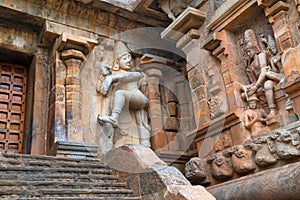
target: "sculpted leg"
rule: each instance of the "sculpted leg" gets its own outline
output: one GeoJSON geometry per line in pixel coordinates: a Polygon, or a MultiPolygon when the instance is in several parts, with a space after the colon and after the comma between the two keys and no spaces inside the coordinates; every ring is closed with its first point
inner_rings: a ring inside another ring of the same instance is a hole
{"type": "Polygon", "coordinates": [[[117,128],[118,126],[118,120],[121,112],[125,104],[126,100],[126,91],[120,90],[119,90],[115,92],[114,100],[114,104],[111,116],[101,115],[99,113],[98,118],[99,123],[107,123],[105,122],[111,123],[114,128],[117,128]]]}
{"type": "Polygon", "coordinates": [[[275,111],[276,106],[274,102],[274,90],[273,92],[274,86],[274,82],[270,80],[269,80],[265,82],[264,86],[265,94],[267,101],[270,112],[268,116],[269,117],[271,117],[275,115],[276,113],[276,109],[275,111]]]}

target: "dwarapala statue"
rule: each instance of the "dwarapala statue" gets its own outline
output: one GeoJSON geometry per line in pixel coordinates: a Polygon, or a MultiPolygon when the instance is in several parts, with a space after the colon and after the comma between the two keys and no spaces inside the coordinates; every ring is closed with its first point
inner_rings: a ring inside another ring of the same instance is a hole
{"type": "Polygon", "coordinates": [[[284,75],[282,71],[280,56],[277,52],[276,44],[269,39],[263,38],[259,41],[253,29],[249,29],[244,32],[245,49],[248,57],[247,64],[247,73],[249,77],[251,84],[246,86],[242,86],[246,100],[255,93],[259,97],[263,93],[264,93],[269,108],[268,119],[276,115],[276,106],[274,100],[274,87],[278,85],[284,78],[284,75]]]}
{"type": "Polygon", "coordinates": [[[134,71],[132,63],[132,57],[128,48],[119,40],[115,45],[115,59],[112,67],[108,66],[102,66],[102,73],[97,85],[97,91],[105,97],[110,99],[109,107],[110,113],[108,116],[101,113],[98,116],[98,122],[102,125],[109,125],[113,128],[114,146],[117,147],[126,144],[142,144],[150,147],[150,128],[148,121],[147,114],[145,110],[147,107],[149,102],[148,98],[144,95],[141,89],[146,83],[145,79],[146,77],[144,73],[136,71],[134,71]]]}

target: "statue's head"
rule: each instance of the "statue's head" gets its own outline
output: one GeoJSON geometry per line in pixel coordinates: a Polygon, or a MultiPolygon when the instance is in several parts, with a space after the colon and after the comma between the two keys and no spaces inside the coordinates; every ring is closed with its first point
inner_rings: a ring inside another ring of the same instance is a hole
{"type": "Polygon", "coordinates": [[[259,100],[256,96],[257,95],[253,95],[251,96],[247,99],[248,105],[250,109],[256,109],[258,104],[259,100]]]}
{"type": "Polygon", "coordinates": [[[251,29],[247,29],[249,30],[246,30],[244,34],[244,38],[246,43],[246,51],[249,57],[252,58],[254,57],[254,55],[259,53],[260,51],[260,50],[257,38],[255,32],[251,29]]]}
{"type": "Polygon", "coordinates": [[[131,70],[132,66],[132,57],[130,53],[130,50],[126,47],[124,43],[120,41],[117,41],[115,45],[115,50],[114,52],[115,58],[113,66],[113,70],[117,71],[120,69],[126,70],[127,71],[131,70]]]}

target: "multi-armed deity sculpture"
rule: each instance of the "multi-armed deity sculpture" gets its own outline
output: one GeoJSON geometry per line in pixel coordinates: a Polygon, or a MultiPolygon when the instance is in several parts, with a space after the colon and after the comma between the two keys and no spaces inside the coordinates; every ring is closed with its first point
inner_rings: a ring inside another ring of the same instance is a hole
{"type": "Polygon", "coordinates": [[[284,80],[284,76],[281,63],[281,57],[278,53],[275,42],[270,35],[267,40],[262,34],[259,41],[256,34],[253,29],[249,29],[244,32],[245,49],[247,56],[247,73],[251,83],[248,85],[241,87],[243,91],[242,97],[248,102],[249,106],[248,110],[245,111],[244,116],[244,123],[246,128],[252,131],[252,137],[256,137],[260,134],[256,131],[265,132],[261,129],[268,130],[264,129],[267,119],[270,119],[276,116],[276,107],[274,97],[274,88],[280,83],[284,80]],[[264,97],[267,102],[269,113],[266,115],[264,110],[259,108],[259,99],[264,99],[264,97]]]}
{"type": "Polygon", "coordinates": [[[132,57],[129,50],[124,43],[117,41],[115,47],[115,59],[112,67],[107,65],[101,67],[102,69],[102,73],[97,85],[97,91],[107,98],[110,98],[110,109],[110,115],[105,115],[101,113],[98,116],[98,122],[103,126],[110,127],[110,130],[105,130],[113,133],[114,145],[116,147],[126,144],[142,144],[150,147],[150,128],[148,121],[147,114],[145,110],[147,107],[149,102],[147,97],[143,94],[142,90],[146,83],[145,79],[146,77],[144,73],[136,71],[133,71],[132,57]]]}

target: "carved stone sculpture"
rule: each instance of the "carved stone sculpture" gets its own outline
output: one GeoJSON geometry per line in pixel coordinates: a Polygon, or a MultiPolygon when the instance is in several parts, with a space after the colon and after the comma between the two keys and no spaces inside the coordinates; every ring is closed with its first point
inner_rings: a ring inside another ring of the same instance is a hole
{"type": "Polygon", "coordinates": [[[195,183],[203,183],[203,181],[207,178],[206,165],[205,167],[206,163],[207,162],[203,159],[198,158],[200,157],[196,157],[192,158],[186,163],[185,168],[185,175],[190,182],[195,183]]]}
{"type": "Polygon", "coordinates": [[[276,146],[276,152],[279,158],[284,159],[288,159],[292,158],[296,156],[300,156],[300,147],[299,132],[292,134],[291,132],[284,129],[278,129],[273,132],[274,133],[271,137],[275,140],[276,146]]]}
{"type": "Polygon", "coordinates": [[[255,161],[257,165],[264,167],[264,166],[268,166],[274,164],[278,162],[278,158],[276,155],[276,147],[274,141],[270,140],[269,137],[260,137],[256,139],[255,139],[251,145],[253,151],[256,152],[255,157],[255,161]]]}
{"type": "Polygon", "coordinates": [[[193,0],[159,0],[159,4],[162,10],[167,14],[170,19],[175,20],[177,16],[179,16],[184,10],[184,9],[188,7],[189,3],[193,2],[191,1],[193,0]]]}
{"type": "Polygon", "coordinates": [[[254,138],[270,130],[268,128],[266,125],[267,115],[264,109],[258,108],[258,104],[259,100],[255,95],[250,96],[247,101],[248,105],[248,109],[243,113],[243,121],[245,128],[251,131],[251,135],[253,139],[254,138]]]}
{"type": "MultiPolygon", "coordinates": [[[[242,89],[245,93],[246,98],[247,97],[251,96],[256,93],[258,97],[260,93],[264,92],[267,102],[269,109],[268,119],[276,115],[276,106],[274,100],[274,88],[284,77],[280,68],[280,61],[277,54],[272,53],[273,56],[270,61],[270,58],[267,51],[264,47],[263,42],[259,42],[259,41],[253,29],[247,29],[244,34],[245,45],[246,45],[245,49],[248,56],[247,65],[247,71],[251,84],[246,86],[243,86],[242,89]]],[[[276,45],[269,45],[270,52],[275,52],[276,45]]],[[[266,43],[271,42],[261,39],[266,43]]]]}
{"type": "Polygon", "coordinates": [[[109,124],[114,128],[115,146],[117,147],[126,144],[142,144],[150,147],[150,127],[147,120],[145,109],[148,105],[148,99],[142,92],[139,87],[141,82],[145,76],[143,73],[133,71],[132,62],[132,58],[128,48],[122,42],[118,41],[115,46],[115,60],[112,68],[112,72],[110,71],[110,67],[104,66],[102,70],[102,74],[97,85],[97,91],[101,93],[104,97],[108,94],[109,90],[112,90],[113,99],[111,96],[112,107],[110,115],[98,114],[98,120],[101,125],[109,124]]]}
{"type": "Polygon", "coordinates": [[[231,161],[229,157],[225,157],[222,153],[218,153],[214,155],[212,159],[212,168],[211,166],[212,171],[212,175],[215,179],[219,180],[223,180],[231,178],[233,175],[233,170],[231,161]]]}
{"type": "Polygon", "coordinates": [[[252,150],[244,148],[244,146],[242,145],[238,145],[234,147],[234,152],[232,156],[232,163],[234,171],[239,174],[245,174],[250,172],[256,169],[256,166],[254,161],[252,158],[252,154],[253,154],[252,150]]]}

